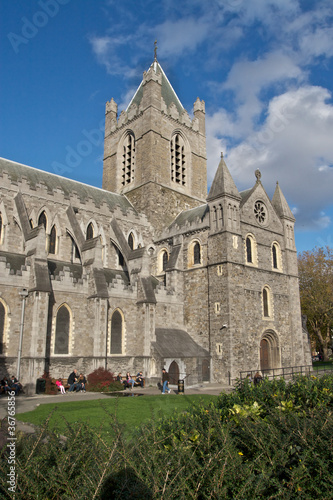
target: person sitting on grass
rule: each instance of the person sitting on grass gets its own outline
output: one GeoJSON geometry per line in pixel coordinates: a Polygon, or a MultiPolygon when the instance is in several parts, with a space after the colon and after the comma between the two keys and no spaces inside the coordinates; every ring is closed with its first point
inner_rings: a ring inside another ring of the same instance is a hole
{"type": "Polygon", "coordinates": [[[136,382],[140,384],[142,389],[144,386],[144,381],[143,372],[141,371],[137,374],[136,378],[136,382]]]}

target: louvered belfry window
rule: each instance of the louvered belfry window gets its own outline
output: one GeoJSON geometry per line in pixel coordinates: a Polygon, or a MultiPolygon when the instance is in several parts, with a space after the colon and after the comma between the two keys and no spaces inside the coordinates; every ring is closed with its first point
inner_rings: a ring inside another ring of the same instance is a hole
{"type": "Polygon", "coordinates": [[[122,170],[122,186],[125,186],[129,184],[134,181],[135,154],[135,139],[133,134],[129,133],[125,138],[123,146],[122,170]]]}
{"type": "Polygon", "coordinates": [[[182,186],[186,186],[186,169],[185,146],[184,141],[180,134],[176,134],[172,137],[170,146],[171,150],[171,180],[176,183],[182,186]]]}

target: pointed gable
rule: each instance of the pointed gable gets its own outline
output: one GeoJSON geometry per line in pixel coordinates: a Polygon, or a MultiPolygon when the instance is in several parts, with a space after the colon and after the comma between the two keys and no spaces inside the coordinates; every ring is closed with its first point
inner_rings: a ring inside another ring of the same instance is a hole
{"type": "Polygon", "coordinates": [[[235,198],[240,199],[240,195],[229,171],[223,157],[223,154],[221,154],[221,159],[217,170],[206,201],[212,201],[224,195],[231,196],[235,198]]]}
{"type": "Polygon", "coordinates": [[[272,203],[276,211],[280,218],[286,218],[295,221],[295,218],[291,211],[291,210],[284,196],[278,183],[278,181],[276,187],[272,200],[272,203]]]}
{"type": "Polygon", "coordinates": [[[254,186],[250,189],[241,192],[240,195],[242,199],[241,204],[241,220],[252,225],[255,224],[263,228],[274,228],[274,231],[282,232],[282,226],[281,221],[277,215],[276,211],[261,182],[261,175],[258,169],[255,173],[257,180],[254,186]]]}

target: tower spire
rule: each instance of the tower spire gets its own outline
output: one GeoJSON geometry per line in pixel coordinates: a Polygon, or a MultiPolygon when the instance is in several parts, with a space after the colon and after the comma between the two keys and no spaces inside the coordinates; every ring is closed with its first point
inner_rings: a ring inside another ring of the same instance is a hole
{"type": "Polygon", "coordinates": [[[157,48],[158,48],[157,44],[157,40],[155,40],[154,45],[154,61],[157,61],[157,48]]]}

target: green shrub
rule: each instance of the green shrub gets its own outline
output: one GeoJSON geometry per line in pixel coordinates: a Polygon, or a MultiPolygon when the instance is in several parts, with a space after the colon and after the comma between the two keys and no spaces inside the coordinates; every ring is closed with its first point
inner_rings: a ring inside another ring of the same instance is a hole
{"type": "Polygon", "coordinates": [[[88,382],[87,386],[87,390],[91,392],[110,392],[123,390],[123,384],[117,381],[113,373],[101,367],[91,372],[87,377],[88,382]]]}
{"type": "MultiPolygon", "coordinates": [[[[333,461],[333,376],[319,378],[297,378],[291,383],[264,380],[260,386],[245,385],[231,394],[223,394],[209,405],[199,404],[170,418],[152,419],[138,430],[131,441],[124,440],[116,420],[109,415],[109,423],[114,437],[112,442],[105,442],[100,432],[92,430],[82,423],[69,426],[63,441],[58,432],[50,432],[46,423],[38,437],[22,437],[17,442],[17,486],[15,500],[45,499],[120,499],[139,498],[171,500],[205,499],[255,500],[260,499],[331,499],[333,489],[332,469],[333,461]]],[[[6,464],[4,459],[0,464],[1,498],[9,498],[6,483],[6,464]]]]}

